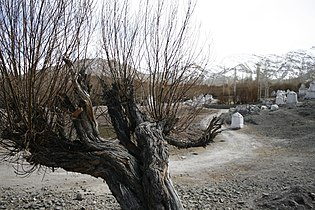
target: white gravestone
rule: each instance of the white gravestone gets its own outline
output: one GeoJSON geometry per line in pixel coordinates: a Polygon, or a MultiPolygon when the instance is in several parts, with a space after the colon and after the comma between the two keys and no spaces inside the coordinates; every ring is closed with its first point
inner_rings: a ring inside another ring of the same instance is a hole
{"type": "Polygon", "coordinates": [[[286,103],[286,92],[281,90],[279,90],[277,91],[276,102],[274,102],[278,105],[282,105],[286,103]]]}
{"type": "Polygon", "coordinates": [[[310,85],[310,86],[306,93],[305,98],[308,99],[315,99],[315,81],[313,81],[310,85]]]}
{"type": "Polygon", "coordinates": [[[290,105],[294,104],[297,104],[298,102],[297,98],[297,94],[293,91],[290,91],[287,95],[287,102],[286,100],[287,104],[292,104],[290,105]]]}
{"type": "Polygon", "coordinates": [[[302,83],[299,89],[299,94],[298,92],[299,97],[305,97],[305,96],[307,92],[307,87],[306,89],[305,84],[302,83]]]}
{"type": "Polygon", "coordinates": [[[244,124],[244,120],[242,115],[239,113],[237,112],[232,115],[231,126],[232,129],[238,129],[243,128],[244,124]]]}

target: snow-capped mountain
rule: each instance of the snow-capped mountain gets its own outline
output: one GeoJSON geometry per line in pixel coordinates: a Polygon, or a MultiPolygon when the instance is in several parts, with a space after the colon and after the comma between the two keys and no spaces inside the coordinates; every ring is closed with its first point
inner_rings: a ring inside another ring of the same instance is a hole
{"type": "Polygon", "coordinates": [[[301,79],[306,81],[315,79],[315,47],[308,50],[297,50],[288,52],[282,55],[271,54],[265,55],[238,55],[231,57],[225,58],[223,65],[218,65],[211,68],[204,77],[208,84],[212,81],[217,77],[220,83],[222,82],[222,78],[226,77],[227,78],[236,77],[237,79],[244,78],[249,78],[256,79],[258,72],[261,77],[264,77],[270,79],[275,79],[279,80],[300,77],[301,79]]]}
{"type": "MultiPolygon", "coordinates": [[[[232,57],[225,58],[224,64],[213,66],[210,68],[206,69],[194,67],[188,69],[186,73],[198,77],[201,73],[200,79],[204,81],[205,84],[214,85],[219,85],[226,84],[242,79],[247,79],[256,80],[258,75],[261,79],[276,80],[281,80],[298,77],[305,82],[311,81],[315,79],[315,47],[309,50],[297,50],[288,52],[282,55],[271,54],[265,55],[255,55],[257,54],[249,55],[236,55],[232,57]]],[[[98,75],[109,73],[108,63],[105,59],[98,58],[94,59],[87,59],[80,62],[80,65],[84,64],[87,68],[87,73],[90,73],[98,75]]],[[[133,69],[145,78],[146,72],[133,69]]]]}

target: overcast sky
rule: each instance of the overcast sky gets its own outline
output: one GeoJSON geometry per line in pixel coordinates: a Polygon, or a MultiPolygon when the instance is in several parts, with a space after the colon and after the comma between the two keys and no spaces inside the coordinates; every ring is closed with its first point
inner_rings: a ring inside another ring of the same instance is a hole
{"type": "Polygon", "coordinates": [[[200,19],[203,29],[209,32],[212,43],[213,55],[217,63],[226,56],[241,54],[268,54],[272,53],[281,54],[285,53],[291,50],[304,49],[309,49],[315,45],[315,0],[198,0],[197,7],[194,14],[200,19]]]}

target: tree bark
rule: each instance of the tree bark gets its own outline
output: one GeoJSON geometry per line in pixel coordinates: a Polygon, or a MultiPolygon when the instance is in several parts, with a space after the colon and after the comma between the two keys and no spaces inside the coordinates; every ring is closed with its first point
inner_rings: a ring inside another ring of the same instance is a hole
{"type": "Polygon", "coordinates": [[[113,85],[111,89],[105,84],[103,84],[104,90],[104,100],[107,106],[110,117],[118,138],[128,151],[132,155],[139,160],[141,167],[141,183],[146,206],[145,209],[176,209],[178,210],[183,209],[181,202],[171,181],[168,169],[168,161],[169,157],[167,143],[162,132],[162,127],[155,123],[147,122],[144,114],[140,112],[135,103],[131,87],[129,91],[125,96],[123,104],[121,100],[121,97],[118,93],[117,85],[113,85]],[[135,139],[132,139],[132,133],[135,132],[135,139]]]}
{"type": "MultiPolygon", "coordinates": [[[[66,137],[62,124],[55,130],[45,130],[41,132],[37,132],[33,131],[34,135],[29,135],[27,143],[24,140],[28,130],[22,126],[17,130],[6,129],[0,135],[4,139],[1,143],[13,146],[17,148],[27,150],[26,160],[31,164],[36,165],[42,165],[55,168],[59,167],[66,170],[103,178],[107,183],[112,193],[120,205],[122,209],[136,209],[142,210],[153,209],[178,210],[183,209],[181,202],[171,181],[168,169],[168,154],[167,143],[164,138],[160,128],[156,123],[152,123],[145,121],[137,108],[133,100],[128,101],[128,114],[125,113],[126,109],[123,104],[115,86],[106,89],[105,96],[107,100],[108,111],[115,129],[119,141],[107,140],[103,139],[99,135],[96,121],[91,109],[92,104],[88,94],[80,83],[79,76],[75,72],[72,64],[68,59],[64,59],[68,67],[72,69],[74,78],[72,82],[77,94],[77,98],[76,102],[72,102],[68,97],[64,97],[61,104],[70,111],[73,119],[73,124],[76,131],[77,139],[75,140],[66,137]],[[130,129],[130,123],[134,125],[134,129],[130,129]],[[132,121],[127,118],[133,118],[132,121]]],[[[41,124],[45,124],[44,120],[41,124]]]]}
{"type": "Polygon", "coordinates": [[[208,126],[206,130],[204,130],[202,135],[197,139],[180,140],[169,136],[166,137],[168,143],[179,148],[201,147],[205,147],[211,143],[213,143],[214,139],[218,134],[222,132],[222,130],[220,130],[222,126],[222,123],[220,117],[214,116],[216,117],[213,117],[208,126]]]}
{"type": "Polygon", "coordinates": [[[168,166],[169,154],[166,140],[164,140],[161,128],[155,123],[144,122],[137,127],[136,131],[136,135],[140,143],[141,153],[141,157],[143,161],[143,170],[142,183],[144,191],[148,198],[148,205],[149,209],[184,209],[175,190],[172,183],[169,175],[168,166]]]}
{"type": "Polygon", "coordinates": [[[72,82],[77,98],[73,101],[65,95],[61,96],[57,110],[67,109],[71,114],[73,124],[77,138],[73,139],[73,135],[67,135],[62,116],[65,112],[60,111],[56,116],[56,129],[51,129],[48,121],[41,114],[46,107],[35,106],[33,111],[34,115],[33,128],[31,130],[21,122],[17,123],[14,127],[8,127],[2,131],[1,136],[3,138],[0,142],[7,147],[12,147],[13,153],[17,151],[27,151],[25,158],[30,164],[39,165],[55,168],[59,167],[66,170],[99,177],[105,180],[122,209],[134,209],[145,210],[149,209],[168,210],[181,210],[183,207],[170,178],[168,166],[169,162],[168,143],[183,148],[208,145],[220,131],[221,125],[218,118],[214,118],[202,136],[196,141],[180,141],[167,138],[163,132],[165,125],[161,122],[149,122],[144,114],[140,112],[134,100],[133,89],[130,83],[126,93],[121,94],[116,83],[110,87],[103,82],[104,101],[107,106],[111,121],[117,135],[118,140],[106,140],[100,137],[89,94],[83,83],[85,77],[75,72],[72,62],[65,58],[66,65],[72,70],[72,82]]]}

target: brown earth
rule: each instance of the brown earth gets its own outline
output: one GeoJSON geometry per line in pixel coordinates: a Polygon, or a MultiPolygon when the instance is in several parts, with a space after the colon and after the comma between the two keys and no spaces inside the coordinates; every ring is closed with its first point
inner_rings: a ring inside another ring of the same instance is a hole
{"type": "MultiPolygon", "coordinates": [[[[217,136],[214,143],[205,148],[193,148],[179,150],[171,147],[170,168],[171,176],[186,209],[315,209],[315,101],[303,101],[296,106],[285,106],[276,111],[266,110],[244,116],[245,128],[238,130],[230,130],[226,124],[224,131],[217,136]]],[[[35,173],[25,178],[15,175],[11,164],[0,162],[0,209],[119,209],[119,206],[103,181],[89,176],[67,172],[59,169],[52,173],[35,173]]],[[[205,110],[197,119],[202,127],[211,117],[205,110]]],[[[217,112],[226,112],[229,110],[217,110],[217,112]]],[[[208,113],[214,113],[210,109],[208,113]]]]}

